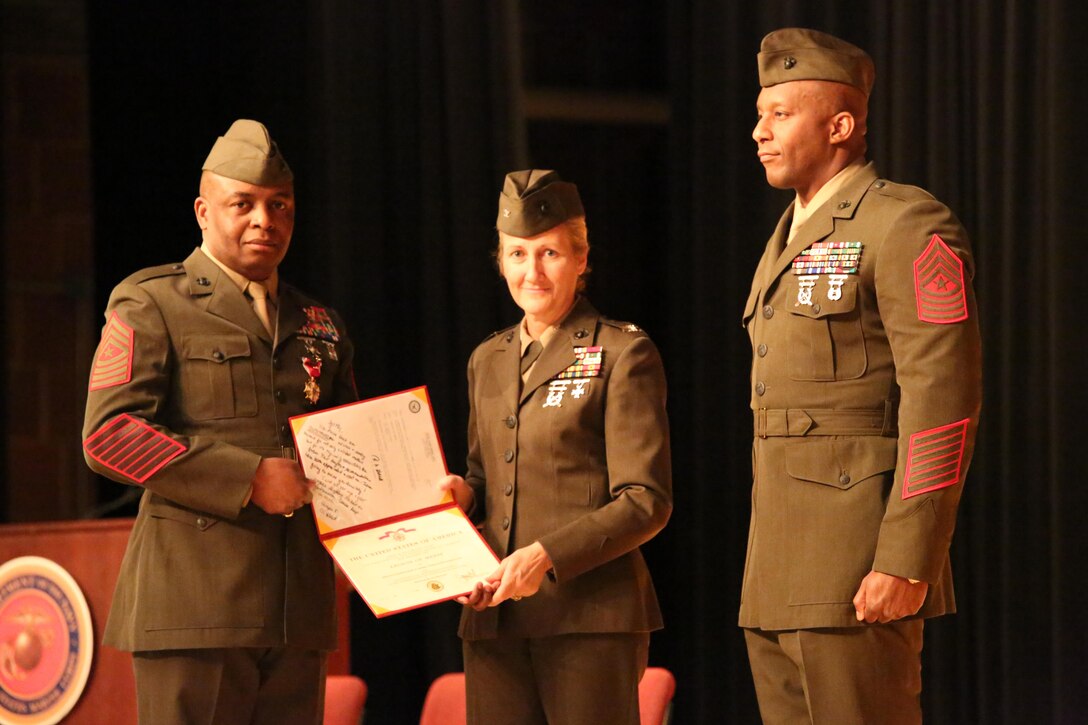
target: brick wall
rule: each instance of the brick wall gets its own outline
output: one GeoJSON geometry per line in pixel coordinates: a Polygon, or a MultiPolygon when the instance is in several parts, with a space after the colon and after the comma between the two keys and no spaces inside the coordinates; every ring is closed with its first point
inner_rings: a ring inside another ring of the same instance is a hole
{"type": "Polygon", "coordinates": [[[3,252],[4,392],[5,476],[2,483],[4,515],[9,522],[76,518],[95,503],[95,481],[81,460],[80,433],[88,368],[97,340],[98,323],[92,300],[94,273],[87,60],[84,6],[80,0],[0,0],[3,24],[3,171],[4,177],[3,252]]]}

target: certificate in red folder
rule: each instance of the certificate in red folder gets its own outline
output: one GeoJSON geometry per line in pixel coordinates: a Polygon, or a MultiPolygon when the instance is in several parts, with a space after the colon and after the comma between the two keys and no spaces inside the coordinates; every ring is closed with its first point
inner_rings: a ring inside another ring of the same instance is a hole
{"type": "Polygon", "coordinates": [[[378,618],[462,596],[497,567],[498,559],[449,494],[437,491],[434,483],[448,473],[426,387],[417,388],[290,418],[298,459],[306,475],[315,481],[312,507],[321,541],[374,614],[378,618]]]}

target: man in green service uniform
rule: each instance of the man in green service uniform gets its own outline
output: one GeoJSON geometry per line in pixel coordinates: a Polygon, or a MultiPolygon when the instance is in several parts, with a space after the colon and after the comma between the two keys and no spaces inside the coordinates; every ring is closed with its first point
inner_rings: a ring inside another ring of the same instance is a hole
{"type": "Polygon", "coordinates": [[[312,485],[295,461],[287,417],[357,399],[352,373],[353,347],[337,314],[278,279],[277,269],[291,242],[295,210],[292,173],[262,123],[239,119],[215,143],[204,164],[195,211],[203,242],[184,262],[145,269],[130,276],[113,290],[91,374],[83,437],[86,461],[98,473],[145,489],[119,577],[104,639],[107,644],[133,653],[141,724],[318,723],[322,720],[326,653],[335,647],[334,571],[307,509],[312,485]]]}
{"type": "Polygon", "coordinates": [[[755,429],[752,516],[740,611],[761,712],[767,723],[920,723],[922,619],[955,611],[948,550],[976,432],[981,398],[980,343],[972,280],[974,265],[967,236],[954,214],[925,191],[882,179],[865,157],[866,113],[875,72],[869,55],[849,43],[817,31],[790,28],[766,35],[759,56],[760,92],[753,136],[770,185],[796,191],[796,199],[782,216],[758,266],[743,318],[754,348],[751,384],[755,429]]]}

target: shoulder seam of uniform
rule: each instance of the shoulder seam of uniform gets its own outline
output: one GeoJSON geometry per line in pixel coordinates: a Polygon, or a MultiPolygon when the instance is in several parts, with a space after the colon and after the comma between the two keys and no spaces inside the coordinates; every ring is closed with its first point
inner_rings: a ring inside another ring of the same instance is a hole
{"type": "Polygon", "coordinates": [[[646,331],[636,324],[626,321],[621,321],[609,319],[610,318],[601,317],[600,319],[602,323],[629,333],[644,332],[646,331]]]}
{"type": "Polygon", "coordinates": [[[904,201],[931,200],[935,200],[934,196],[924,188],[913,185],[902,184],[881,178],[875,181],[870,185],[870,189],[882,195],[904,201]]]}
{"type": "Polygon", "coordinates": [[[130,275],[125,281],[137,284],[153,279],[162,277],[182,275],[186,273],[184,263],[178,263],[166,264],[142,269],[130,275]]]}
{"type": "Polygon", "coordinates": [[[495,337],[514,330],[519,326],[516,324],[505,328],[504,328],[492,332],[486,337],[480,343],[486,342],[490,340],[495,337]]]}

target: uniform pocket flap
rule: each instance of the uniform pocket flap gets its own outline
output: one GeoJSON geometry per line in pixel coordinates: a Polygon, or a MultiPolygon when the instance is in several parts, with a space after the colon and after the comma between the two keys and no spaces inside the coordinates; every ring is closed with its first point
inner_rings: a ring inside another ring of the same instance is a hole
{"type": "Polygon", "coordinates": [[[219,363],[238,357],[249,357],[251,353],[249,339],[244,335],[218,335],[201,334],[184,336],[181,342],[182,354],[188,359],[204,360],[219,363]]]}
{"type": "Polygon", "coordinates": [[[879,474],[895,469],[897,457],[897,439],[866,435],[862,438],[854,438],[826,441],[809,440],[792,442],[786,446],[786,470],[791,477],[843,489],[850,488],[858,482],[879,474]]]}
{"type": "Polygon", "coordinates": [[[167,519],[188,525],[200,530],[205,530],[218,523],[219,519],[206,513],[179,506],[164,500],[157,500],[151,499],[145,503],[149,517],[167,519]]]}
{"type": "Polygon", "coordinates": [[[811,287],[803,287],[800,279],[796,276],[791,280],[787,300],[791,301],[789,309],[792,314],[815,319],[851,312],[855,307],[857,295],[857,279],[850,275],[839,285],[832,287],[828,275],[818,275],[811,287]]]}

